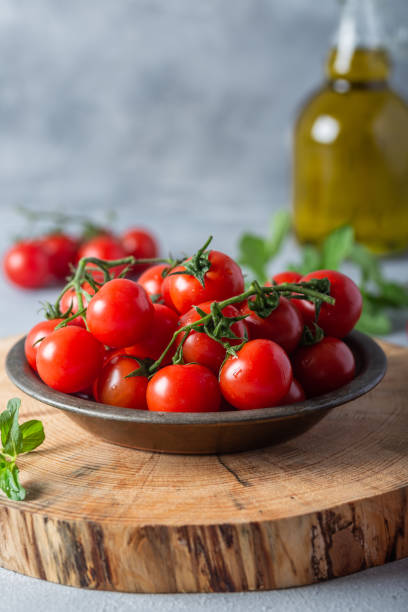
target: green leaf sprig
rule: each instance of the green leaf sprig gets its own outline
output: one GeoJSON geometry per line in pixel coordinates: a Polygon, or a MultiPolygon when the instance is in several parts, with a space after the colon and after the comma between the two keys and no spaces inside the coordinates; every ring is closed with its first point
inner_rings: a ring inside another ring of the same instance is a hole
{"type": "Polygon", "coordinates": [[[19,470],[16,463],[17,458],[20,454],[27,453],[35,449],[44,441],[45,437],[43,426],[41,421],[37,420],[29,420],[20,425],[18,423],[21,400],[18,398],[13,398],[8,401],[6,409],[0,415],[0,428],[1,440],[0,463],[0,489],[6,494],[8,498],[17,501],[21,501],[25,499],[26,495],[26,491],[19,481],[19,470]]]}
{"type": "MultiPolygon", "coordinates": [[[[302,248],[300,261],[288,265],[287,269],[294,270],[304,275],[318,269],[339,269],[346,262],[352,264],[359,276],[359,285],[363,298],[363,311],[356,328],[369,334],[384,335],[392,330],[392,312],[396,310],[408,309],[408,287],[404,284],[388,280],[382,271],[379,257],[369,251],[366,247],[355,240],[353,228],[349,224],[332,231],[318,248],[308,244],[302,248]]],[[[272,216],[272,227],[269,237],[263,238],[244,233],[239,242],[239,259],[242,265],[254,272],[259,281],[263,282],[267,279],[270,266],[290,232],[290,218],[289,213],[281,211],[272,216]],[[271,244],[275,244],[275,248],[271,248],[271,244]]]]}

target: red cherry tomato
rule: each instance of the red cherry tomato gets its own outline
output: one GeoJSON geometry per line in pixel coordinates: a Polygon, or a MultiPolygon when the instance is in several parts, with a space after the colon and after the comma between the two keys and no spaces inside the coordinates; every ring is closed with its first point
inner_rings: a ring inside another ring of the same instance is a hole
{"type": "MultiPolygon", "coordinates": [[[[157,359],[169,343],[178,325],[178,316],[173,310],[162,304],[153,304],[154,314],[150,332],[146,336],[130,347],[125,349],[126,353],[136,357],[157,359]]],[[[165,358],[164,363],[170,363],[174,350],[170,349],[165,358]]]]}
{"type": "MultiPolygon", "coordinates": [[[[289,283],[296,283],[300,281],[302,277],[302,275],[296,272],[292,271],[284,271],[273,276],[272,279],[274,281],[278,284],[289,283]]],[[[271,286],[272,283],[268,282],[264,284],[267,286],[271,286]]]]}
{"type": "MultiPolygon", "coordinates": [[[[196,331],[191,331],[188,336],[183,345],[183,356],[185,361],[199,363],[212,370],[217,376],[222,363],[225,358],[225,350],[222,345],[208,336],[204,333],[196,331]]],[[[222,339],[229,342],[232,345],[237,345],[246,337],[247,331],[245,322],[243,320],[232,324],[231,329],[239,339],[226,338],[222,339]]],[[[179,319],[179,328],[195,322],[201,318],[196,309],[193,307],[179,319]]],[[[239,316],[239,312],[234,306],[230,305],[221,310],[226,317],[232,317],[239,316]]],[[[197,306],[206,313],[210,313],[212,301],[208,301],[197,306]]],[[[177,341],[178,345],[182,340],[183,334],[179,334],[177,341]]]]}
{"type": "Polygon", "coordinates": [[[91,386],[95,378],[99,375],[102,368],[104,348],[101,344],[91,333],[80,327],[72,325],[54,331],[41,342],[38,350],[36,363],[39,376],[48,386],[59,391],[67,393],[73,393],[81,391],[91,386]]]}
{"type": "MultiPolygon", "coordinates": [[[[318,324],[327,336],[333,336],[338,338],[342,338],[348,334],[356,324],[361,315],[362,307],[362,297],[359,289],[355,283],[347,276],[339,272],[331,270],[319,270],[308,274],[300,279],[304,282],[316,279],[328,278],[330,282],[330,295],[336,299],[334,306],[323,302],[318,319],[318,324]]],[[[315,311],[315,305],[306,300],[293,300],[292,302],[301,313],[305,323],[310,325],[314,321],[315,311]]]]}
{"type": "MultiPolygon", "coordinates": [[[[112,236],[113,235],[103,234],[89,240],[81,245],[77,256],[78,260],[84,257],[94,257],[96,258],[110,261],[123,258],[127,256],[127,254],[119,240],[112,236]]],[[[121,265],[111,269],[110,272],[116,276],[122,272],[125,266],[121,265]]],[[[100,280],[101,276],[99,269],[95,269],[96,280],[100,280]]],[[[88,265],[89,269],[95,268],[91,265],[88,265]]]]}
{"type": "Polygon", "coordinates": [[[127,279],[113,279],[102,286],[90,301],[87,311],[87,322],[90,331],[100,342],[114,348],[128,347],[136,343],[144,336],[150,333],[154,315],[153,305],[145,290],[135,282],[127,279]]]}
{"type": "Polygon", "coordinates": [[[171,298],[170,293],[170,275],[167,275],[163,280],[161,288],[161,294],[165,304],[170,308],[176,311],[177,313],[177,310],[171,298]]]}
{"type": "Polygon", "coordinates": [[[286,405],[300,402],[305,400],[306,398],[304,391],[300,384],[297,380],[293,379],[290,387],[288,392],[280,402],[279,401],[280,405],[286,405]]]}
{"type": "Polygon", "coordinates": [[[26,338],[24,347],[26,359],[31,367],[37,372],[36,360],[38,349],[40,344],[39,340],[47,337],[53,332],[55,328],[64,319],[54,319],[50,320],[45,320],[38,323],[30,330],[26,338]]]}
{"type": "Polygon", "coordinates": [[[220,386],[223,395],[228,402],[240,410],[256,409],[278,405],[288,392],[292,381],[292,368],[288,357],[283,349],[273,341],[257,339],[250,341],[241,348],[237,356],[230,356],[221,368],[220,377],[220,386]]]}
{"type": "MultiPolygon", "coordinates": [[[[74,288],[70,288],[62,297],[60,303],[60,308],[62,313],[71,312],[70,316],[78,312],[78,302],[76,294],[74,288]]],[[[91,285],[87,282],[82,283],[82,287],[89,295],[93,296],[95,292],[91,285]]],[[[81,316],[79,316],[72,320],[71,324],[77,325],[81,327],[85,327],[85,324],[81,316]]],[[[83,295],[83,302],[84,308],[87,307],[89,301],[85,295],[83,295]]]]}
{"type": "Polygon", "coordinates": [[[221,401],[221,396],[217,379],[211,371],[199,364],[189,364],[185,365],[169,365],[158,371],[149,382],[147,389],[147,399],[148,409],[152,411],[175,412],[215,412],[219,410],[221,401]]]}
{"type": "Polygon", "coordinates": [[[139,284],[144,287],[149,296],[153,296],[162,295],[162,285],[165,278],[162,274],[165,270],[168,270],[170,266],[167,264],[159,264],[152,266],[145,271],[138,279],[139,284]]]}
{"type": "Polygon", "coordinates": [[[77,241],[72,237],[62,233],[56,233],[45,236],[40,242],[49,259],[49,266],[51,274],[58,280],[64,280],[70,273],[70,264],[75,264],[78,247],[77,241]]]}
{"type": "Polygon", "coordinates": [[[311,346],[304,346],[297,350],[293,356],[292,361],[294,374],[295,378],[299,381],[308,396],[313,397],[332,391],[344,385],[352,380],[355,374],[355,362],[353,354],[349,347],[345,343],[338,339],[333,337],[326,337],[318,343],[311,346]]]}
{"type": "Polygon", "coordinates": [[[204,278],[204,288],[201,284],[200,281],[193,276],[184,274],[173,274],[179,271],[185,271],[185,266],[177,266],[168,277],[168,287],[171,301],[179,312],[182,314],[186,312],[194,305],[209,301],[220,301],[239,294],[244,291],[244,279],[241,269],[235,261],[225,254],[217,251],[210,251],[209,255],[209,259],[211,266],[204,278]]]}
{"type": "Polygon", "coordinates": [[[11,282],[20,287],[28,289],[34,289],[44,287],[49,283],[50,279],[49,259],[42,246],[39,241],[22,241],[17,243],[6,252],[4,256],[4,270],[7,277],[11,282]]]}
{"type": "Polygon", "coordinates": [[[93,392],[95,400],[102,403],[116,406],[143,410],[147,410],[146,393],[148,378],[145,376],[138,376],[126,378],[126,376],[140,367],[136,360],[122,354],[111,360],[105,365],[101,373],[94,383],[93,388],[93,392]]]}
{"type": "Polygon", "coordinates": [[[285,297],[280,297],[278,306],[267,318],[263,319],[250,309],[247,302],[242,309],[242,313],[250,315],[245,319],[249,332],[250,339],[263,338],[268,339],[273,341],[280,345],[287,353],[293,352],[300,342],[303,330],[303,321],[301,316],[295,307],[285,297]]]}
{"type": "MultiPolygon", "coordinates": [[[[151,233],[146,230],[139,228],[131,228],[122,234],[121,241],[124,249],[127,255],[132,255],[137,259],[148,259],[158,257],[159,248],[156,240],[151,233]]],[[[150,264],[139,264],[133,267],[132,272],[138,274],[149,268],[150,264]]]]}

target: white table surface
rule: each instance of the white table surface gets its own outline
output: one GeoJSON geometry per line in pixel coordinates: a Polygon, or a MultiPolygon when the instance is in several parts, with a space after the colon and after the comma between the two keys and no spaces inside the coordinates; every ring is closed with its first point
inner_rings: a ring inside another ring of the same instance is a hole
{"type": "MultiPolygon", "coordinates": [[[[6,609],[11,612],[26,612],[28,606],[39,612],[57,610],[61,612],[79,612],[97,609],[101,612],[122,611],[207,611],[237,612],[252,609],[264,612],[271,610],[281,610],[287,612],[302,612],[312,610],[317,612],[364,611],[406,611],[408,607],[408,559],[381,567],[370,569],[355,575],[308,587],[259,593],[199,595],[146,595],[97,592],[65,587],[18,575],[0,568],[0,589],[1,599],[0,610],[6,609]]],[[[242,213],[237,213],[232,221],[225,215],[220,215],[217,207],[208,205],[202,217],[195,211],[185,214],[182,227],[177,223],[171,206],[150,209],[150,215],[138,213],[138,221],[149,225],[154,217],[154,226],[161,239],[163,251],[190,251],[210,233],[215,233],[215,246],[232,254],[236,253],[236,241],[243,227],[250,227],[262,233],[265,211],[261,208],[253,207],[251,221],[242,213]]],[[[39,300],[53,299],[57,290],[51,289],[35,292],[24,292],[10,286],[4,279],[0,278],[0,336],[23,333],[38,320],[37,307],[39,300]]],[[[385,265],[391,277],[408,279],[407,261],[403,259],[387,260],[385,265]]],[[[3,222],[0,233],[4,240],[19,227],[17,218],[10,210],[2,215],[3,222]]],[[[275,270],[281,269],[287,261],[296,260],[296,248],[289,244],[275,266],[275,270]]],[[[400,325],[390,337],[392,341],[407,345],[408,340],[402,320],[400,325]]],[[[120,226],[124,226],[132,220],[131,208],[122,207],[120,226]]]]}

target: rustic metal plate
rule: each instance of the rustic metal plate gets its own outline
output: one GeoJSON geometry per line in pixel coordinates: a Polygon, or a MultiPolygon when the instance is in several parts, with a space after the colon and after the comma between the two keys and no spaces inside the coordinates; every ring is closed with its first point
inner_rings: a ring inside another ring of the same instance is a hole
{"type": "Polygon", "coordinates": [[[332,409],[355,399],[368,392],[380,382],[386,371],[386,356],[374,340],[361,332],[353,331],[345,340],[355,356],[358,374],[350,383],[333,392],[296,404],[246,411],[231,411],[211,413],[170,413],[143,411],[111,406],[55,391],[44,384],[26,362],[24,351],[24,338],[18,341],[9,351],[6,361],[6,368],[8,375],[15,385],[30,396],[42,402],[67,412],[68,416],[90,432],[112,443],[143,450],[172,453],[195,454],[205,454],[243,451],[279,443],[299,435],[306,431],[319,421],[332,409]]]}

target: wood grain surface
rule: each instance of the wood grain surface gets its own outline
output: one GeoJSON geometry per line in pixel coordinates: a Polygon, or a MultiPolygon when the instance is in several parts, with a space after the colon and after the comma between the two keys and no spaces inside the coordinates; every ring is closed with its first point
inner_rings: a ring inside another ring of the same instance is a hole
{"type": "Polygon", "coordinates": [[[20,459],[21,479],[29,494],[25,502],[12,502],[0,496],[0,565],[28,575],[73,586],[110,590],[151,593],[233,591],[280,588],[308,584],[340,576],[408,556],[408,350],[384,344],[390,365],[385,380],[367,396],[334,410],[311,431],[290,442],[262,450],[220,456],[180,456],[148,453],[115,446],[86,433],[62,412],[26,397],[9,382],[4,370],[4,356],[16,338],[0,341],[0,396],[2,409],[10,397],[23,395],[22,417],[43,419],[47,438],[42,448],[20,459]]]}

